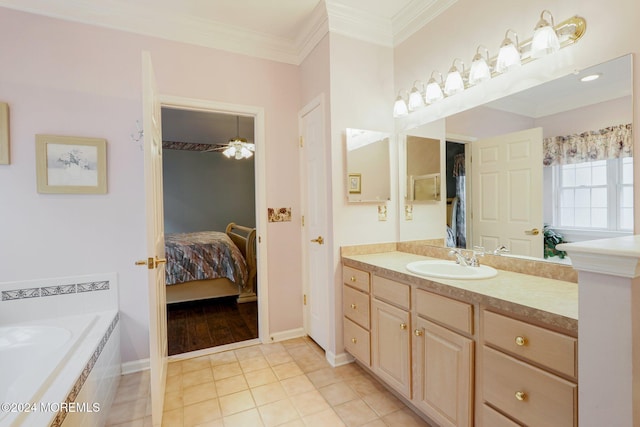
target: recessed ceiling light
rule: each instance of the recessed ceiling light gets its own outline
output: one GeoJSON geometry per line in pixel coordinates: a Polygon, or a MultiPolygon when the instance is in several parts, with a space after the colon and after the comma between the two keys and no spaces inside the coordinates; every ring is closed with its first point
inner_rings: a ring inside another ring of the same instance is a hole
{"type": "Polygon", "coordinates": [[[581,82],[587,82],[592,81],[597,79],[602,75],[599,73],[595,74],[593,74],[585,76],[581,78],[580,79],[581,82]]]}

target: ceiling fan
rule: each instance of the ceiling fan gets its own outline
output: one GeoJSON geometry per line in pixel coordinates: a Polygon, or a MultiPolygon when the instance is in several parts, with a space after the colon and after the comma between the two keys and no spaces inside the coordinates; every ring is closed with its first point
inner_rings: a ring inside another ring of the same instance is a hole
{"type": "Polygon", "coordinates": [[[163,141],[163,149],[173,149],[205,152],[220,151],[227,158],[241,159],[250,158],[255,151],[255,144],[247,142],[247,139],[239,137],[239,116],[236,116],[236,126],[237,130],[236,137],[232,138],[225,144],[194,143],[170,141],[163,141]]]}

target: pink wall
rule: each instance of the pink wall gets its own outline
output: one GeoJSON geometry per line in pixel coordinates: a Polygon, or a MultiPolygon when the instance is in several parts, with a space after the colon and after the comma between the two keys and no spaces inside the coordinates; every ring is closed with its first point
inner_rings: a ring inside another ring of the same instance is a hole
{"type": "MultiPolygon", "coordinates": [[[[0,69],[0,97],[10,105],[11,127],[11,166],[0,166],[0,236],[0,281],[20,280],[109,272],[118,272],[122,318],[122,356],[124,362],[148,358],[148,326],[146,272],[133,266],[134,261],[146,256],[143,173],[143,153],[130,137],[142,115],[141,94],[141,50],[150,50],[161,94],[264,107],[265,111],[267,204],[271,207],[291,207],[295,216],[299,210],[297,132],[296,116],[300,103],[300,80],[297,67],[194,46],[46,18],[0,8],[0,50],[3,60],[0,69]],[[108,195],[40,195],[35,190],[35,133],[100,137],[108,140],[108,195]]],[[[300,282],[299,225],[291,222],[268,224],[268,234],[270,329],[275,332],[302,327],[299,293],[300,282]]]]}

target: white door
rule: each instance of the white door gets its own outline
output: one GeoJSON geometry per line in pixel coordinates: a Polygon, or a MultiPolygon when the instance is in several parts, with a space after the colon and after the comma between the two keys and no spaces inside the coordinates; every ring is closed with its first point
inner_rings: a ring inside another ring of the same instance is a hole
{"type": "Polygon", "coordinates": [[[472,205],[473,225],[473,245],[484,247],[488,252],[504,244],[512,254],[539,257],[543,256],[542,146],[542,127],[479,140],[472,143],[472,181],[474,189],[472,205]]]}
{"type": "Polygon", "coordinates": [[[163,205],[162,163],[161,111],[151,59],[148,52],[143,52],[142,62],[143,74],[144,165],[147,227],[149,314],[150,362],[152,418],[153,427],[161,426],[165,390],[168,352],[166,326],[166,296],[164,263],[165,259],[163,205]]]}
{"type": "Polygon", "coordinates": [[[324,104],[321,98],[304,108],[299,115],[301,135],[301,172],[303,212],[303,234],[304,316],[306,333],[323,348],[327,349],[329,336],[328,290],[334,286],[330,276],[328,248],[331,242],[326,240],[328,227],[326,159],[326,150],[324,142],[324,104]]]}

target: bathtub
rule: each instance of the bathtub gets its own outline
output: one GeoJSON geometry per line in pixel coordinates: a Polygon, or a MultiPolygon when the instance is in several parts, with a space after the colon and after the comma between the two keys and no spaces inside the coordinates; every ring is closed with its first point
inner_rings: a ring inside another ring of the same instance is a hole
{"type": "Polygon", "coordinates": [[[0,426],[42,426],[103,425],[114,395],[120,372],[118,314],[116,310],[96,313],[85,314],[6,325],[0,326],[0,413],[0,426]]]}

